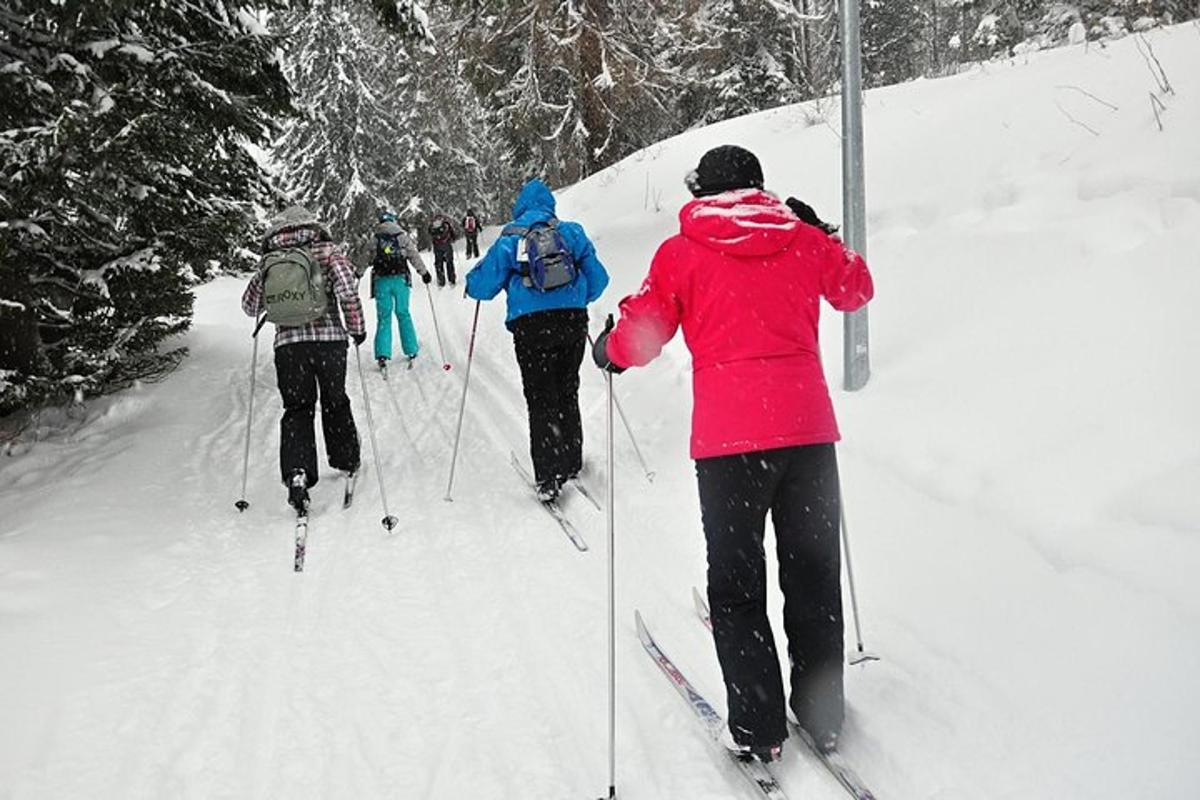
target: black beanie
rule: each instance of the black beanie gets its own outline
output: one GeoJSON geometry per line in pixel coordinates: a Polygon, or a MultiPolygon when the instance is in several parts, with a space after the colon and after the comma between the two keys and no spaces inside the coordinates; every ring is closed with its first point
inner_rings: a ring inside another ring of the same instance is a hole
{"type": "Polygon", "coordinates": [[[764,182],[761,166],[756,156],[751,152],[735,145],[723,145],[710,150],[703,155],[697,168],[687,176],[687,186],[695,197],[704,197],[735,189],[763,188],[764,182]]]}

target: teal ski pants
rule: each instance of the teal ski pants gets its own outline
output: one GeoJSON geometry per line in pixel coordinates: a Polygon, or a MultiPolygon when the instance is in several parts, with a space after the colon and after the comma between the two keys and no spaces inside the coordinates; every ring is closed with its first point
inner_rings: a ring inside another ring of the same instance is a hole
{"type": "Polygon", "coordinates": [[[392,330],[391,319],[394,312],[398,323],[402,349],[405,356],[416,356],[419,350],[419,345],[409,306],[411,288],[403,275],[378,277],[375,281],[375,298],[377,314],[377,328],[374,340],[374,354],[376,359],[392,357],[392,330]]]}

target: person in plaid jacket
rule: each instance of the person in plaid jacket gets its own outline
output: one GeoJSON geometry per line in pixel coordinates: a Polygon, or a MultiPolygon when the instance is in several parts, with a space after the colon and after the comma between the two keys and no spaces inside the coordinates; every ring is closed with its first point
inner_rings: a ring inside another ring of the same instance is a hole
{"type": "MultiPolygon", "coordinates": [[[[274,349],[277,381],[285,412],[281,420],[280,467],[283,481],[289,488],[288,502],[299,510],[308,504],[308,489],[319,481],[314,426],[315,406],[320,395],[323,434],[330,466],[352,474],[360,466],[360,442],[345,387],[347,360],[347,331],[357,347],[366,340],[365,324],[354,268],[316,216],[301,206],[292,206],[273,219],[264,239],[264,252],[286,248],[307,247],[323,268],[328,301],[327,313],[315,322],[296,326],[276,326],[274,349]]],[[[262,272],[254,275],[242,296],[242,311],[255,318],[264,312],[262,272]]]]}

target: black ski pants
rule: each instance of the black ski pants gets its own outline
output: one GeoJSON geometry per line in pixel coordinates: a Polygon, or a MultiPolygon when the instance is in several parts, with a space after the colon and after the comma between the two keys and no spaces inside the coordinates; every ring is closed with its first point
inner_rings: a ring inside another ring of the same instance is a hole
{"type": "Polygon", "coordinates": [[[453,242],[446,242],[445,244],[433,244],[436,276],[438,285],[443,287],[448,279],[452,285],[456,283],[456,274],[454,264],[454,251],[453,242]]]}
{"type": "Polygon", "coordinates": [[[345,386],[348,347],[346,342],[299,342],[280,346],[274,350],[277,381],[285,412],[281,420],[280,467],[284,483],[298,469],[305,470],[308,486],[318,482],[318,470],[314,428],[315,406],[320,395],[322,428],[330,466],[339,470],[357,470],[360,460],[360,443],[345,386]]]}
{"type": "Polygon", "coordinates": [[[737,743],[754,746],[774,745],[787,739],[784,692],[776,647],[767,614],[767,581],[764,542],[765,518],[769,511],[774,525],[781,588],[784,595],[783,614],[790,666],[790,703],[800,724],[815,736],[840,730],[844,713],[843,682],[843,625],[840,577],[840,505],[838,472],[834,444],[816,444],[696,460],[702,518],[708,550],[708,591],[717,653],[727,690],[730,728],[737,743]]]}
{"type": "Polygon", "coordinates": [[[511,323],[517,360],[520,367],[529,420],[531,456],[536,480],[540,483],[553,478],[561,479],[577,474],[582,468],[582,426],[578,395],[581,365],[586,345],[588,317],[585,309],[561,309],[532,313],[518,318],[511,323]]]}
{"type": "Polygon", "coordinates": [[[465,256],[466,258],[479,257],[480,254],[478,242],[478,234],[467,233],[465,235],[466,243],[465,256]]]}

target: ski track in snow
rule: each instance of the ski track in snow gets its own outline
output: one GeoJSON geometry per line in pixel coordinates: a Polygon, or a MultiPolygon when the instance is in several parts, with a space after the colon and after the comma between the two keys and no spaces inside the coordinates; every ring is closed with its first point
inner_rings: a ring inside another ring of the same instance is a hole
{"type": "MultiPolygon", "coordinates": [[[[865,393],[834,392],[844,435],[840,465],[867,644],[885,660],[847,670],[847,757],[880,798],[1190,799],[1196,782],[1200,600],[1193,578],[1200,567],[1198,385],[1188,368],[1200,342],[1191,318],[1199,297],[1192,254],[1200,250],[1200,42],[1192,25],[1149,35],[1175,87],[1159,134],[1145,99],[1152,82],[1131,38],[1097,49],[1070,48],[869,93],[866,104],[871,251],[879,298],[871,305],[875,376],[865,393]],[[1062,117],[1056,103],[1100,132],[1095,138],[1062,117]],[[1119,107],[1115,112],[1069,88],[1081,86],[1119,107]]],[[[260,343],[246,514],[238,514],[252,324],[237,308],[242,281],[226,278],[199,289],[190,356],[170,380],[90,403],[83,423],[66,425],[0,466],[0,798],[592,798],[606,791],[605,517],[572,493],[563,502],[592,549],[577,553],[508,466],[508,450],[529,458],[524,401],[501,300],[482,305],[453,496],[443,501],[474,308],[457,287],[433,292],[450,372],[443,371],[424,291],[411,298],[423,352],[411,371],[395,368],[385,384],[364,348],[363,364],[395,532],[386,533],[355,358],[347,374],[366,465],[352,509],[341,510],[341,479],[326,468],[314,493],[305,573],[292,574],[292,521],[276,471],[279,409],[268,332],[260,343]]],[[[744,789],[638,645],[631,610],[645,612],[662,646],[720,711],[725,699],[710,638],[691,612],[689,586],[703,586],[705,563],[692,465],[686,456],[690,384],[687,352],[676,337],[654,368],[628,371],[613,382],[657,479],[649,485],[617,420],[618,787],[621,798],[733,798],[744,789]]],[[[562,216],[583,221],[614,278],[591,327],[638,285],[657,242],[675,230],[684,174],[708,146],[738,140],[762,155],[770,187],[792,187],[819,209],[837,209],[837,137],[798,106],[729,121],[652,148],[559,195],[562,216]],[[662,211],[642,208],[652,188],[662,211]]],[[[604,495],[605,382],[585,358],[581,387],[587,482],[604,495]]],[[[832,800],[843,793],[797,745],[777,770],[790,797],[832,800]]],[[[838,383],[839,318],[827,311],[822,332],[831,387],[838,383]]],[[[769,595],[778,633],[781,599],[769,595]]]]}

